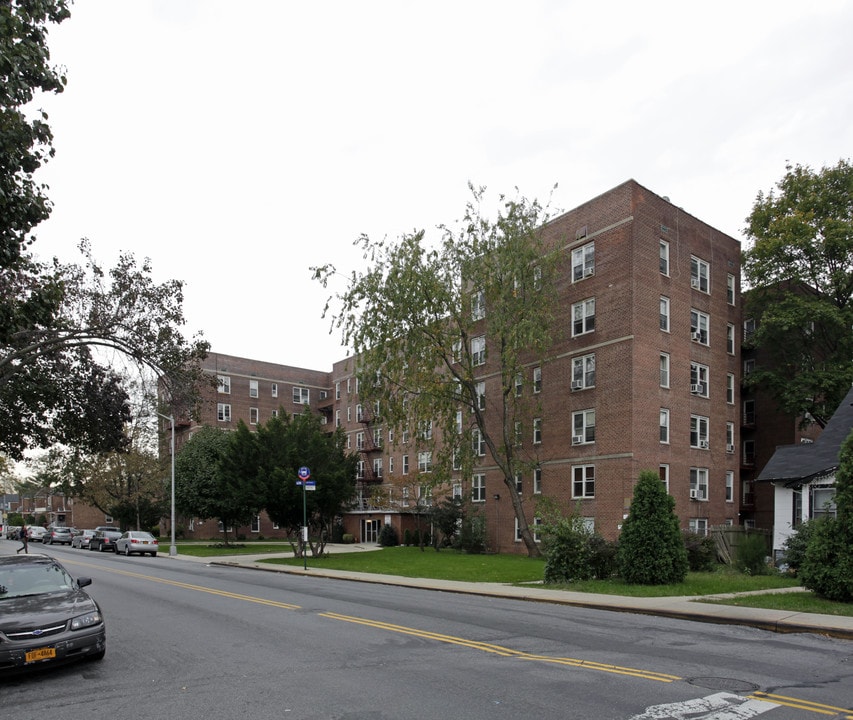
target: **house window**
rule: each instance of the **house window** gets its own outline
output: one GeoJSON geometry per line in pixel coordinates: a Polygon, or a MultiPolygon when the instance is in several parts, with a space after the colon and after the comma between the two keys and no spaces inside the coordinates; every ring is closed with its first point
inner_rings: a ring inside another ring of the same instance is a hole
{"type": "Polygon", "coordinates": [[[389,475],[393,475],[394,471],[394,457],[392,456],[393,457],[389,457],[388,461],[389,475]]]}
{"type": "Polygon", "coordinates": [[[363,422],[365,418],[364,417],[363,407],[360,403],[356,405],[356,422],[363,422]]]}
{"type": "Polygon", "coordinates": [[[577,248],[572,251],[572,281],[576,282],[590,276],[594,275],[595,271],[594,243],[589,243],[581,247],[577,248]]]}
{"type": "Polygon", "coordinates": [[[383,458],[375,458],[373,461],[373,468],[374,478],[379,479],[383,477],[383,458]]]}
{"type": "Polygon", "coordinates": [[[351,406],[347,406],[347,421],[349,424],[352,420],[352,408],[351,406]]]}
{"type": "Polygon", "coordinates": [[[486,455],[486,444],[482,433],[479,428],[472,428],[472,448],[475,455],[481,457],[486,455]]]}
{"type": "Polygon", "coordinates": [[[541,444],[542,440],[542,418],[533,418],[533,444],[541,444]]]}
{"type": "MultiPolygon", "coordinates": [[[[537,543],[541,541],[541,533],[540,533],[542,522],[541,518],[533,518],[533,522],[529,525],[534,541],[537,543]]],[[[520,542],[522,539],[519,526],[518,518],[515,518],[515,538],[516,542],[520,542]]]]}
{"type": "Polygon", "coordinates": [[[726,342],[727,350],[728,354],[733,355],[735,354],[735,326],[732,324],[727,324],[726,333],[726,342]]]}
{"type": "Polygon", "coordinates": [[[670,356],[666,353],[660,353],[660,386],[666,388],[670,388],[670,356]]]}
{"type": "Polygon", "coordinates": [[[522,423],[519,421],[514,421],[514,442],[516,447],[521,447],[523,442],[522,427],[522,423]]]}
{"type": "Polygon", "coordinates": [[[542,388],[542,371],[540,366],[533,367],[533,393],[540,393],[542,388]]]}
{"type": "Polygon", "coordinates": [[[691,319],[690,336],[693,341],[698,342],[704,345],[709,345],[709,326],[710,322],[709,317],[706,313],[691,309],[691,319]]]}
{"type": "Polygon", "coordinates": [[[475,366],[479,366],[485,364],[486,358],[486,349],[485,336],[478,336],[471,339],[471,346],[472,364],[475,366]]]}
{"type": "Polygon", "coordinates": [[[728,373],[726,377],[726,400],[727,404],[734,404],[735,396],[735,378],[734,374],[728,373]]]}
{"type": "Polygon", "coordinates": [[[365,434],[363,431],[359,431],[356,435],[356,448],[359,450],[365,450],[365,434]]]}
{"type": "Polygon", "coordinates": [[[259,390],[258,385],[258,380],[249,380],[249,396],[252,398],[257,398],[259,390]]]}
{"type": "Polygon", "coordinates": [[[421,439],[426,440],[431,440],[433,435],[433,429],[431,420],[425,420],[420,423],[420,431],[419,435],[421,439]]]}
{"type": "Polygon", "coordinates": [[[409,455],[405,453],[402,457],[402,474],[405,475],[409,474],[409,455]]]}
{"type": "Polygon", "coordinates": [[[743,461],[743,465],[751,466],[755,464],[755,441],[751,439],[742,441],[743,461]]]}
{"type": "Polygon", "coordinates": [[[595,496],[595,469],[593,465],[587,465],[583,466],[575,466],[572,468],[573,484],[573,498],[591,498],[595,496]]]}
{"type": "Polygon", "coordinates": [[[659,431],[659,440],[661,443],[668,444],[669,440],[670,412],[668,408],[660,408],[659,431]]]}
{"type": "Polygon", "coordinates": [[[755,371],[755,358],[749,358],[744,361],[744,376],[748,376],[755,371]]]}
{"type": "Polygon", "coordinates": [[[577,336],[594,331],[595,327],[595,298],[589,298],[580,302],[576,303],[572,306],[572,335],[577,336]]]}
{"type": "Polygon", "coordinates": [[[347,378],[346,385],[346,391],[348,395],[350,395],[352,391],[352,380],[351,378],[347,378]]]}
{"type": "Polygon", "coordinates": [[[669,332],[670,328],[670,301],[668,297],[662,296],[660,298],[660,328],[662,331],[669,332]]]}
{"type": "Polygon", "coordinates": [[[217,417],[218,421],[229,422],[231,421],[231,404],[219,403],[217,405],[217,417]]]}
{"type": "Polygon", "coordinates": [[[542,494],[542,470],[539,466],[533,469],[533,494],[542,494]]]}
{"type": "Polygon", "coordinates": [[[337,400],[341,399],[341,384],[338,380],[335,384],[335,399],[337,400]]]}
{"type": "Polygon", "coordinates": [[[726,471],[725,482],[725,502],[733,502],[734,498],[734,471],[726,471]]]}
{"type": "Polygon", "coordinates": [[[515,396],[519,398],[522,394],[523,384],[523,373],[518,373],[515,378],[514,385],[515,396]]]}
{"type": "Polygon", "coordinates": [[[659,467],[659,476],[661,481],[663,482],[668,493],[669,491],[669,465],[665,464],[661,464],[659,467]]]}
{"type": "Polygon", "coordinates": [[[463,410],[458,410],[456,414],[456,422],[455,422],[457,434],[461,434],[463,427],[463,410]]]}
{"type": "Polygon", "coordinates": [[[669,276],[669,242],[662,239],[660,241],[660,273],[665,276],[669,276]]]}
{"type": "Polygon", "coordinates": [[[522,495],[523,491],[523,478],[522,473],[518,472],[514,476],[516,491],[518,495],[522,495]]]}
{"type": "Polygon", "coordinates": [[[730,454],[734,453],[735,433],[735,427],[733,422],[726,422],[726,452],[730,454]]]}
{"type": "Polygon", "coordinates": [[[341,427],[340,409],[339,411],[339,409],[335,411],[335,426],[337,427],[341,427]]]}
{"type": "Polygon", "coordinates": [[[255,533],[260,533],[260,516],[255,514],[252,518],[250,528],[250,532],[255,533]]]}
{"type": "Polygon", "coordinates": [[[708,433],[709,421],[707,417],[695,415],[691,415],[690,420],[690,446],[693,448],[708,449],[709,445],[708,438],[708,433]]]}
{"type": "Polygon", "coordinates": [[[708,532],[708,522],[707,518],[689,518],[689,532],[696,535],[707,536],[708,532]]]}
{"type": "Polygon", "coordinates": [[[748,399],[743,401],[743,424],[748,425],[754,425],[756,421],[755,412],[755,399],[748,399]]]}
{"type": "Polygon", "coordinates": [[[431,472],[432,468],[432,454],[430,451],[418,452],[418,469],[420,473],[424,473],[431,472]]]}
{"type": "Polygon", "coordinates": [[[475,474],[472,478],[472,492],[471,496],[472,502],[485,502],[486,497],[485,492],[485,474],[475,474]]]}
{"type": "Polygon", "coordinates": [[[365,461],[360,459],[357,463],[357,479],[364,479],[365,475],[365,461]]]}
{"type": "Polygon", "coordinates": [[[377,427],[373,429],[373,448],[382,448],[382,427],[377,427]]]}
{"type": "Polygon", "coordinates": [[[591,443],[595,441],[595,409],[590,409],[573,413],[572,445],[591,443]]]}
{"type": "Polygon", "coordinates": [[[250,407],[250,420],[249,418],[250,425],[257,425],[259,421],[259,409],[255,407],[250,407]]]}
{"type": "Polygon", "coordinates": [[[485,292],[481,290],[480,291],[474,292],[471,297],[471,310],[472,320],[475,321],[485,318],[485,292]]]}
{"type": "Polygon", "coordinates": [[[486,398],[485,381],[476,382],[475,386],[476,402],[478,409],[485,410],[486,406],[486,398]]]}
{"type": "Polygon", "coordinates": [[[219,375],[217,378],[217,388],[219,393],[226,394],[231,394],[231,380],[230,376],[219,375]]]}
{"type": "Polygon", "coordinates": [[[709,367],[698,363],[691,363],[690,376],[690,393],[703,397],[708,397],[709,391],[709,367]]]}
{"type": "Polygon", "coordinates": [[[310,392],[308,388],[304,388],[294,387],[292,390],[292,394],[293,402],[297,404],[308,404],[309,400],[310,392]]]}
{"type": "Polygon", "coordinates": [[[457,500],[462,500],[462,484],[459,482],[454,482],[452,485],[452,499],[457,500]]]}
{"type": "Polygon", "coordinates": [[[736,280],[735,276],[731,274],[727,274],[727,303],[730,305],[735,305],[736,280]]]}
{"type": "Polygon", "coordinates": [[[814,485],[809,487],[810,503],[810,518],[836,517],[837,513],[837,509],[835,491],[835,487],[831,485],[814,485]]]}
{"type": "Polygon", "coordinates": [[[691,256],[691,287],[705,293],[709,293],[709,264],[697,257],[691,256]]]}
{"type": "Polygon", "coordinates": [[[752,338],[755,332],[756,328],[755,320],[752,318],[747,318],[743,323],[744,338],[744,342],[749,342],[752,338]]]}
{"type": "Polygon", "coordinates": [[[590,354],[572,359],[572,375],[571,390],[580,390],[594,387],[596,379],[595,368],[595,354],[590,354]]]}
{"type": "Polygon", "coordinates": [[[691,499],[700,500],[708,500],[708,469],[694,467],[690,469],[690,495],[691,499]]]}

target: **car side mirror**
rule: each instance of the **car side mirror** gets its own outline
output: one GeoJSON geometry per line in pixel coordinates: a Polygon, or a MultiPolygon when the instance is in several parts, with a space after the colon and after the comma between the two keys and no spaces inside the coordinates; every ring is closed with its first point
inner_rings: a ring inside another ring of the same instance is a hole
{"type": "Polygon", "coordinates": [[[78,588],[82,588],[92,584],[92,578],[87,578],[82,577],[77,579],[76,583],[77,583],[78,588]]]}

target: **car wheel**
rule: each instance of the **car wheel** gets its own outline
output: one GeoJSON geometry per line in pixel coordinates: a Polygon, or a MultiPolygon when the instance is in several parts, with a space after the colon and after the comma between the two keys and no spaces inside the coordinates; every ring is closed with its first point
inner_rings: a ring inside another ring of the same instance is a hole
{"type": "Polygon", "coordinates": [[[104,545],[102,542],[99,546],[99,552],[103,552],[104,550],[104,545]]]}
{"type": "Polygon", "coordinates": [[[124,551],[125,556],[129,557],[131,554],[129,545],[126,545],[124,551]]]}

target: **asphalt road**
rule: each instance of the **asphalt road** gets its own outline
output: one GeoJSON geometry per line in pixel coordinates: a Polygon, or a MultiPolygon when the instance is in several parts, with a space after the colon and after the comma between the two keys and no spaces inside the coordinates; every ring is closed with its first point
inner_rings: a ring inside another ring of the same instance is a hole
{"type": "Polygon", "coordinates": [[[806,634],[782,635],[756,629],[544,604],[213,566],[170,558],[130,558],[53,546],[43,550],[60,558],[73,575],[93,577],[91,593],[101,604],[108,622],[108,648],[105,660],[0,680],[0,706],[9,717],[51,717],[163,719],[198,717],[209,720],[260,717],[364,719],[437,718],[576,718],[586,720],[700,720],[853,718],[853,642],[806,634]]]}

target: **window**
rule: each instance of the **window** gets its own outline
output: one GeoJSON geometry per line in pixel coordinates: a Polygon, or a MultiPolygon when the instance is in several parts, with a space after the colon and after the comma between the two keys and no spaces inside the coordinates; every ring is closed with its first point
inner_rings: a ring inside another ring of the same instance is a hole
{"type": "Polygon", "coordinates": [[[580,390],[594,387],[596,379],[595,370],[595,354],[589,354],[584,356],[573,358],[572,365],[572,381],[571,386],[572,390],[580,390]]]}
{"type": "Polygon", "coordinates": [[[356,473],[358,479],[363,479],[365,476],[365,461],[360,459],[357,463],[357,475],[356,473]]]}
{"type": "Polygon", "coordinates": [[[430,451],[418,452],[418,469],[420,473],[424,473],[431,472],[432,468],[432,454],[430,451]]]}
{"type": "Polygon", "coordinates": [[[335,426],[337,427],[341,427],[340,409],[339,411],[339,409],[335,411],[335,426]]]}
{"type": "Polygon", "coordinates": [[[736,281],[735,276],[731,274],[727,274],[727,303],[730,305],[735,305],[735,301],[736,281]]]}
{"type": "Polygon", "coordinates": [[[744,338],[744,342],[749,342],[752,338],[755,332],[756,327],[754,318],[748,318],[743,322],[744,338]]]}
{"type": "Polygon", "coordinates": [[[278,397],[278,384],[276,383],[271,383],[271,395],[274,399],[278,397]]]}
{"type": "Polygon", "coordinates": [[[703,416],[691,415],[690,422],[690,446],[693,448],[708,449],[709,445],[708,438],[709,419],[703,416]]]}
{"type": "Polygon", "coordinates": [[[595,298],[588,298],[572,306],[572,335],[577,336],[594,331],[595,327],[595,298]]]}
{"type": "Polygon", "coordinates": [[[518,472],[514,476],[516,491],[518,495],[522,495],[523,491],[523,478],[522,473],[518,472]]]}
{"type": "Polygon", "coordinates": [[[349,424],[352,420],[352,408],[351,406],[347,406],[347,421],[349,424]]]}
{"type": "Polygon", "coordinates": [[[522,423],[519,421],[514,421],[514,439],[515,447],[521,447],[523,443],[522,428],[522,423]]]}
{"type": "Polygon", "coordinates": [[[709,293],[709,264],[697,257],[691,256],[691,287],[705,293],[709,293]]]}
{"type": "Polygon", "coordinates": [[[252,518],[250,528],[250,532],[255,533],[260,533],[260,516],[255,514],[252,518]]]}
{"type": "Polygon", "coordinates": [[[726,331],[726,341],[727,353],[731,355],[735,355],[735,326],[732,324],[727,324],[726,331]]]}
{"type": "MultiPolygon", "coordinates": [[[[533,539],[537,543],[541,541],[541,535],[540,531],[543,519],[536,517],[530,525],[529,523],[529,528],[531,531],[533,539]]],[[[516,542],[522,541],[522,538],[519,525],[518,518],[515,518],[515,538],[516,542]]]]}
{"type": "Polygon", "coordinates": [[[419,435],[421,439],[426,440],[431,440],[433,435],[433,429],[431,420],[425,420],[420,422],[420,430],[419,435]]]}
{"type": "Polygon", "coordinates": [[[692,362],[690,370],[690,393],[703,397],[708,397],[709,391],[709,368],[701,364],[692,362]]]}
{"type": "Polygon", "coordinates": [[[456,422],[455,422],[457,434],[461,434],[463,427],[463,410],[458,410],[456,414],[456,422]]]}
{"type": "Polygon", "coordinates": [[[660,328],[662,331],[669,332],[670,328],[670,301],[668,297],[662,296],[660,298],[660,328]]]}
{"type": "Polygon", "coordinates": [[[218,392],[224,394],[231,394],[231,380],[230,376],[219,375],[217,378],[218,388],[218,392]]]}
{"type": "Polygon", "coordinates": [[[472,294],[471,301],[471,310],[472,320],[476,321],[485,318],[485,292],[481,290],[472,294]]]}
{"type": "Polygon", "coordinates": [[[541,444],[542,440],[542,418],[533,418],[533,444],[541,444]]]}
{"type": "Polygon", "coordinates": [[[515,396],[518,397],[522,396],[523,382],[523,373],[518,373],[515,378],[514,386],[515,396]]]}
{"type": "Polygon", "coordinates": [[[485,475],[481,474],[475,474],[472,478],[472,491],[471,498],[472,502],[485,502],[486,495],[485,494],[485,475]]]}
{"type": "Polygon", "coordinates": [[[755,464],[755,441],[751,439],[743,440],[742,444],[743,462],[744,465],[751,466],[755,464]]]}
{"type": "Polygon", "coordinates": [[[595,496],[595,469],[593,465],[587,465],[583,466],[575,466],[572,468],[573,484],[573,498],[591,498],[595,496]]]}
{"type": "Polygon", "coordinates": [[[707,536],[708,532],[708,522],[707,518],[690,518],[688,524],[690,533],[703,536],[707,536]]]}
{"type": "Polygon", "coordinates": [[[709,326],[710,322],[709,317],[706,313],[701,312],[697,310],[691,309],[691,320],[690,327],[691,339],[704,345],[709,345],[709,326]]]}
{"type": "Polygon", "coordinates": [[[735,378],[734,374],[728,373],[726,379],[726,402],[729,404],[734,404],[735,396],[735,378]]]}
{"type": "Polygon", "coordinates": [[[304,388],[294,387],[292,391],[293,402],[297,404],[305,404],[309,403],[310,392],[308,388],[304,388]]]}
{"type": "Polygon", "coordinates": [[[257,398],[259,390],[258,385],[258,380],[249,380],[249,397],[253,398],[257,398]]]}
{"type": "Polygon", "coordinates": [[[365,418],[364,415],[363,407],[360,403],[356,405],[356,422],[363,422],[365,418]]]}
{"type": "Polygon", "coordinates": [[[661,238],[660,243],[660,273],[667,276],[669,275],[669,243],[661,238]]]}
{"type": "Polygon", "coordinates": [[[733,422],[726,422],[726,452],[730,454],[734,453],[735,435],[735,427],[733,422]]]}
{"type": "Polygon", "coordinates": [[[383,477],[383,458],[375,458],[373,461],[373,470],[374,478],[379,479],[383,477]]]}
{"type": "Polygon", "coordinates": [[[542,494],[542,470],[539,466],[533,469],[533,494],[542,494]]]}
{"type": "Polygon", "coordinates": [[[756,363],[754,358],[749,358],[744,360],[744,376],[747,376],[754,372],[756,363]]]}
{"type": "Polygon", "coordinates": [[[352,380],[351,378],[347,378],[346,390],[348,395],[351,394],[352,390],[352,386],[351,384],[352,380]]]}
{"type": "Polygon", "coordinates": [[[666,353],[660,353],[660,386],[666,388],[670,388],[670,356],[666,353]]]}
{"type": "Polygon", "coordinates": [[[590,409],[573,413],[573,418],[572,445],[591,443],[595,441],[595,409],[590,409]]]}
{"type": "Polygon", "coordinates": [[[454,482],[452,485],[452,499],[457,500],[462,500],[462,484],[458,482],[454,482]]]}
{"type": "Polygon", "coordinates": [[[359,431],[356,435],[356,448],[359,450],[365,450],[365,434],[363,431],[359,431]]]}
{"type": "Polygon", "coordinates": [[[249,421],[250,425],[257,425],[259,421],[259,409],[255,407],[250,407],[250,416],[249,421]]]}
{"type": "Polygon", "coordinates": [[[660,408],[659,431],[659,440],[661,443],[668,444],[669,440],[670,412],[668,408],[660,408]]]}
{"type": "Polygon", "coordinates": [[[725,502],[733,502],[734,498],[734,471],[726,471],[725,482],[725,502]]]}
{"type": "Polygon", "coordinates": [[[542,386],[542,371],[540,366],[533,367],[533,393],[540,393],[542,386]]]}
{"type": "Polygon", "coordinates": [[[486,406],[486,398],[485,381],[475,383],[475,388],[476,400],[477,408],[481,410],[485,410],[486,406]]]}
{"type": "Polygon", "coordinates": [[[743,424],[748,425],[754,425],[756,421],[755,412],[755,399],[748,399],[743,401],[743,424]]]}
{"type": "Polygon", "coordinates": [[[837,517],[836,493],[834,485],[809,485],[810,505],[809,518],[837,517]]]}
{"type": "Polygon", "coordinates": [[[708,500],[708,468],[690,468],[690,495],[691,499],[700,500],[708,500]]]}
{"type": "Polygon", "coordinates": [[[486,455],[486,444],[481,431],[479,428],[472,428],[472,448],[475,455],[481,457],[486,455]]]}
{"type": "Polygon", "coordinates": [[[485,336],[479,336],[471,339],[471,346],[472,364],[475,366],[479,366],[485,364],[486,358],[486,351],[485,336]]]}
{"type": "Polygon", "coordinates": [[[594,275],[595,271],[594,242],[572,250],[572,281],[575,282],[594,275]]]}
{"type": "Polygon", "coordinates": [[[229,422],[231,421],[231,404],[219,403],[217,405],[217,417],[218,421],[229,422]]]}
{"type": "Polygon", "coordinates": [[[462,340],[457,339],[453,342],[451,350],[451,359],[454,364],[460,362],[462,355],[462,340]]]}
{"type": "Polygon", "coordinates": [[[659,467],[659,476],[665,487],[668,493],[669,491],[669,465],[665,464],[661,464],[659,467]]]}
{"type": "Polygon", "coordinates": [[[338,399],[337,400],[341,399],[341,384],[338,380],[335,384],[335,399],[338,399]]]}
{"type": "Polygon", "coordinates": [[[409,455],[405,454],[402,457],[402,474],[406,475],[409,474],[409,455]]]}
{"type": "Polygon", "coordinates": [[[377,427],[373,429],[373,448],[382,448],[382,427],[377,427]]]}

